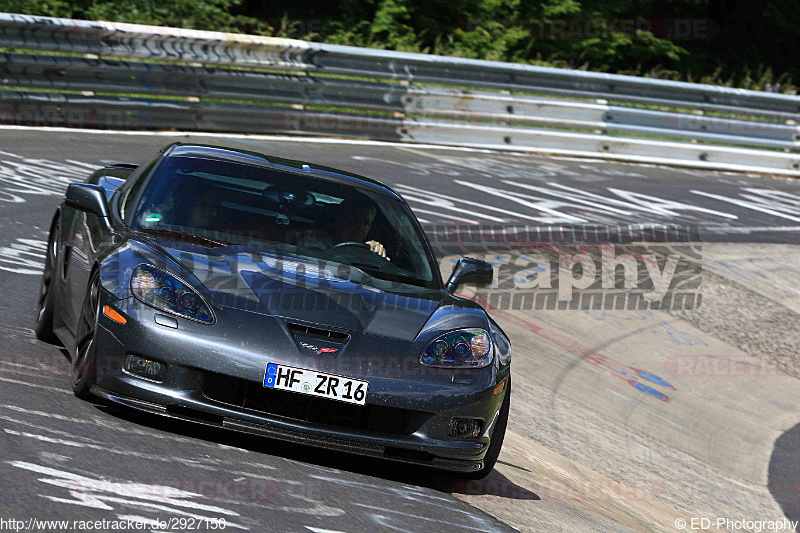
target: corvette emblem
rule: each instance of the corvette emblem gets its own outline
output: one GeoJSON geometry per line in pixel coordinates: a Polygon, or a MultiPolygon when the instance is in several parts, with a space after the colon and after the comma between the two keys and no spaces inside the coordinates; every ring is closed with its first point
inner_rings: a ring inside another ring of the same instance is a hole
{"type": "Polygon", "coordinates": [[[313,352],[318,354],[327,353],[334,353],[339,350],[336,348],[331,348],[323,347],[321,348],[311,344],[303,342],[299,342],[301,346],[313,352]]]}

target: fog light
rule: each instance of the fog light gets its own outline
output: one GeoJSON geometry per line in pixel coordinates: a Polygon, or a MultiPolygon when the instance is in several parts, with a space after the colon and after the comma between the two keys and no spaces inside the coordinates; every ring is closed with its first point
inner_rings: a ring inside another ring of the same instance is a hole
{"type": "Polygon", "coordinates": [[[455,418],[450,420],[448,435],[452,437],[478,437],[481,431],[482,423],[480,420],[474,419],[455,418]]]}
{"type": "Polygon", "coordinates": [[[155,381],[162,381],[166,370],[166,365],[134,355],[130,354],[126,356],[125,363],[123,367],[124,372],[142,378],[155,381]]]}

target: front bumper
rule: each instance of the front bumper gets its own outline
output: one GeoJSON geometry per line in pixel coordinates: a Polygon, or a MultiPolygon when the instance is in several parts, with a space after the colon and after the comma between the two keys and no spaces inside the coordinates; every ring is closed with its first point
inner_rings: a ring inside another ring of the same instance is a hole
{"type": "MultiPolygon", "coordinates": [[[[121,395],[95,385],[91,392],[109,402],[158,415],[225,429],[272,438],[304,445],[430,467],[456,472],[470,472],[480,470],[483,466],[482,460],[466,455],[461,458],[437,457],[434,450],[420,451],[419,446],[409,442],[396,439],[346,434],[260,417],[251,420],[240,412],[221,410],[216,406],[198,402],[175,402],[169,399],[167,405],[121,395]]],[[[439,451],[449,454],[464,451],[473,452],[479,450],[483,456],[488,442],[475,441],[468,451],[452,447],[445,447],[439,451]]]]}
{"type": "MultiPolygon", "coordinates": [[[[365,375],[356,371],[347,374],[371,382],[367,403],[384,408],[402,409],[427,415],[408,433],[336,426],[319,420],[312,421],[287,417],[239,407],[210,398],[204,391],[204,381],[212,374],[229,376],[260,388],[267,362],[276,362],[309,368],[314,361],[296,362],[288,356],[281,360],[287,349],[269,354],[262,338],[256,349],[250,348],[248,331],[264,331],[264,323],[272,318],[235,311],[239,322],[253,320],[252,328],[242,323],[236,342],[212,337],[214,327],[179,319],[179,329],[166,328],[154,322],[156,312],[134,301],[114,302],[130,318],[124,327],[102,316],[98,325],[97,350],[97,380],[92,392],[108,401],[155,414],[297,443],[459,472],[475,471],[482,468],[494,421],[505,393],[493,394],[495,383],[501,380],[493,368],[474,372],[471,380],[450,371],[411,376],[365,375]],[[158,383],[132,376],[120,370],[125,357],[129,353],[167,363],[167,376],[158,383]],[[477,438],[456,438],[447,436],[449,421],[453,417],[483,419],[483,433],[477,438]]],[[[312,370],[329,371],[325,367],[312,370]]]]}

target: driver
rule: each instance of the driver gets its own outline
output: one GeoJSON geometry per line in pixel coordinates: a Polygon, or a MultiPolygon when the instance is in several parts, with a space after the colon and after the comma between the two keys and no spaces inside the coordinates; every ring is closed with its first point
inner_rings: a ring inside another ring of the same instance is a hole
{"type": "Polygon", "coordinates": [[[190,208],[187,219],[187,226],[201,228],[213,226],[216,222],[217,215],[221,206],[221,202],[218,194],[213,187],[208,187],[202,193],[195,203],[190,208]]]}
{"type": "Polygon", "coordinates": [[[337,243],[350,241],[359,242],[364,242],[369,246],[371,251],[389,260],[385,248],[380,242],[373,240],[365,240],[371,228],[377,213],[376,206],[363,205],[357,205],[345,212],[340,221],[343,232],[342,236],[337,235],[337,243]]]}
{"type": "Polygon", "coordinates": [[[327,249],[343,243],[366,243],[371,251],[390,261],[385,248],[380,242],[373,240],[366,241],[377,213],[377,208],[373,205],[357,203],[348,205],[339,205],[337,211],[326,217],[322,217],[322,221],[318,227],[307,235],[303,244],[307,246],[319,246],[327,249]]]}

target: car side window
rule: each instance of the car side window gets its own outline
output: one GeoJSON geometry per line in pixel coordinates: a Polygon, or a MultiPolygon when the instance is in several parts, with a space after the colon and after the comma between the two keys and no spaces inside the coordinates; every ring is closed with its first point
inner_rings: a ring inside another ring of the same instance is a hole
{"type": "Polygon", "coordinates": [[[120,205],[120,216],[124,221],[128,213],[133,209],[135,201],[144,185],[147,181],[146,177],[152,169],[161,159],[160,153],[148,163],[141,166],[137,170],[132,173],[126,181],[126,184],[132,182],[131,186],[127,186],[124,192],[125,195],[120,205]]]}

